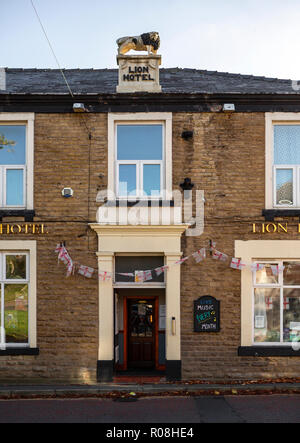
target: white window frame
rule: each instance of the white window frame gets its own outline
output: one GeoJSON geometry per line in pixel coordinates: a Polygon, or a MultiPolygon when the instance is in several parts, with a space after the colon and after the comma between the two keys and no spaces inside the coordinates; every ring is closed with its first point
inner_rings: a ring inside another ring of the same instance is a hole
{"type": "Polygon", "coordinates": [[[26,138],[25,142],[26,146],[26,165],[0,165],[0,189],[1,193],[0,202],[0,208],[5,209],[27,209],[31,210],[35,208],[33,202],[34,198],[33,193],[34,177],[33,179],[34,171],[34,120],[35,116],[34,113],[0,113],[0,125],[10,125],[12,126],[21,125],[26,127],[26,138]],[[6,175],[5,173],[6,169],[23,169],[24,189],[23,187],[24,198],[23,205],[17,206],[6,205],[6,175]]]}
{"type": "Polygon", "coordinates": [[[300,208],[300,165],[274,165],[274,126],[279,125],[300,125],[300,113],[284,113],[277,112],[273,113],[265,113],[265,138],[266,142],[265,161],[265,209],[291,209],[300,208]],[[278,205],[276,201],[276,169],[293,169],[293,204],[282,205],[278,205]]]}
{"type": "Polygon", "coordinates": [[[172,113],[128,113],[120,114],[110,113],[108,116],[108,190],[119,200],[151,200],[172,199],[172,113]],[[131,160],[125,161],[121,160],[117,161],[117,142],[116,133],[118,124],[127,125],[146,124],[153,125],[162,124],[164,129],[163,132],[163,160],[143,160],[139,161],[131,160]],[[137,184],[138,196],[119,197],[118,192],[119,180],[119,164],[137,164],[137,184]],[[161,192],[160,196],[142,196],[143,170],[143,164],[161,164],[161,192]]]}
{"type": "Polygon", "coordinates": [[[265,260],[255,261],[255,263],[262,264],[279,265],[278,279],[277,283],[269,283],[262,284],[256,283],[256,271],[253,272],[253,288],[252,292],[253,302],[253,313],[252,340],[254,346],[291,346],[292,342],[283,342],[283,303],[284,298],[283,293],[284,289],[300,289],[300,285],[284,285],[283,278],[283,270],[279,270],[281,266],[282,268],[284,261],[292,262],[291,261],[300,263],[300,259],[286,260],[279,259],[277,260],[265,260]],[[264,288],[269,289],[276,288],[280,290],[280,342],[257,342],[254,340],[255,328],[254,320],[255,308],[255,302],[254,304],[255,296],[255,288],[262,289],[264,288]]]}
{"type": "Polygon", "coordinates": [[[0,165],[0,177],[2,177],[2,188],[3,192],[1,192],[0,199],[0,207],[7,208],[15,208],[17,209],[26,207],[25,203],[26,201],[26,165],[0,165]],[[7,191],[6,182],[7,176],[6,172],[10,169],[15,170],[23,170],[23,204],[21,205],[7,205],[6,201],[7,195],[7,191]]]}
{"type": "MultiPolygon", "coordinates": [[[[5,277],[0,282],[2,291],[5,283],[28,284],[28,343],[10,343],[6,344],[0,343],[2,348],[37,348],[36,321],[36,241],[29,240],[11,241],[0,241],[0,263],[2,276],[5,277]],[[20,279],[16,280],[10,279],[6,279],[6,265],[4,257],[7,255],[16,255],[18,254],[27,256],[26,275],[26,279],[20,279]]],[[[2,296],[0,301],[1,305],[1,325],[4,325],[4,298],[3,296],[4,292],[1,292],[2,296]]],[[[0,341],[2,338],[2,334],[0,334],[0,341]]]]}
{"type": "MultiPolygon", "coordinates": [[[[235,257],[240,259],[246,263],[281,263],[285,261],[300,261],[300,240],[253,240],[247,241],[235,240],[235,257]]],[[[245,266],[241,271],[241,346],[291,346],[291,343],[267,342],[262,343],[254,342],[254,292],[253,285],[254,279],[252,270],[250,266],[245,266]]],[[[275,287],[275,285],[265,285],[266,288],[275,287]]],[[[257,285],[257,287],[263,287],[263,285],[257,285]]]]}
{"type": "Polygon", "coordinates": [[[152,288],[166,288],[166,274],[164,273],[164,282],[154,282],[150,280],[141,282],[134,282],[130,281],[126,282],[121,282],[117,281],[116,276],[116,257],[124,256],[127,257],[136,257],[156,256],[154,257],[160,256],[164,256],[164,262],[163,266],[166,266],[166,258],[163,254],[155,253],[142,253],[144,254],[136,253],[124,253],[119,253],[115,254],[114,258],[113,269],[113,288],[143,288],[147,287],[152,288]]]}
{"type": "Polygon", "coordinates": [[[273,207],[276,208],[295,208],[300,206],[300,192],[299,192],[297,197],[297,189],[299,189],[299,172],[300,166],[290,165],[274,165],[273,178],[273,207]],[[293,202],[294,203],[285,205],[281,204],[277,204],[276,183],[276,172],[279,170],[288,170],[286,169],[292,170],[293,180],[293,202]]]}

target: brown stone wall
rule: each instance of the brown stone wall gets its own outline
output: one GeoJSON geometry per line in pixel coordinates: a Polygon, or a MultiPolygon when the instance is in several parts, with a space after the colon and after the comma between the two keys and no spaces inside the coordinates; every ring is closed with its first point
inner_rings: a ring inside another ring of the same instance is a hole
{"type": "MultiPolygon", "coordinates": [[[[97,273],[91,280],[77,275],[66,278],[66,269],[62,263],[58,264],[57,255],[54,250],[57,243],[64,241],[72,259],[85,265],[97,268],[97,241],[96,234],[88,228],[88,221],[94,222],[97,208],[95,201],[97,192],[107,180],[107,116],[102,114],[83,116],[71,114],[60,115],[36,114],[35,125],[34,203],[36,213],[35,222],[44,222],[48,235],[1,235],[2,239],[37,239],[37,342],[40,352],[39,356],[1,356],[0,380],[68,380],[84,382],[95,382],[98,353],[98,288],[97,273]],[[74,198],[63,198],[61,194],[62,188],[71,186],[74,191],[74,198]],[[104,173],[104,179],[99,178],[100,173],[104,173]],[[89,141],[89,131],[93,137],[89,141]]],[[[4,224],[13,219],[3,219],[4,224]]]]}
{"type": "MultiPolygon", "coordinates": [[[[217,242],[217,249],[234,257],[234,240],[300,239],[297,233],[297,219],[281,219],[289,224],[289,233],[261,235],[252,233],[252,223],[260,223],[264,221],[261,215],[265,200],[265,126],[263,113],[207,114],[180,114],[173,114],[173,174],[174,190],[187,177],[191,177],[196,189],[205,191],[205,225],[204,234],[199,237],[182,237],[182,248],[185,256],[204,246],[208,246],[210,238],[217,242]],[[186,141],[180,138],[181,131],[194,129],[194,136],[192,140],[186,141]]],[[[240,345],[241,324],[240,317],[240,271],[232,269],[227,264],[214,260],[208,255],[207,260],[199,264],[195,263],[192,258],[182,265],[181,301],[182,351],[183,379],[218,380],[255,379],[285,377],[298,377],[300,368],[300,360],[296,357],[238,357],[237,350],[240,345]],[[193,333],[193,301],[206,293],[216,297],[221,303],[221,331],[217,333],[193,333]]]]}
{"type": "MultiPolygon", "coordinates": [[[[87,279],[80,276],[65,277],[65,266],[58,263],[54,248],[58,242],[65,241],[71,257],[76,261],[96,268],[97,235],[87,228],[87,223],[95,221],[97,191],[107,187],[107,114],[37,114],[35,122],[35,164],[34,197],[37,222],[44,221],[48,235],[15,235],[14,239],[36,239],[38,244],[37,324],[37,338],[40,356],[1,356],[0,380],[60,380],[95,382],[98,345],[98,279],[87,279]],[[74,188],[74,197],[69,199],[62,198],[61,191],[66,186],[74,188]]],[[[196,189],[205,190],[205,230],[201,237],[182,237],[182,254],[187,255],[208,244],[209,239],[216,241],[218,249],[233,257],[235,240],[270,239],[297,239],[297,230],[288,234],[269,234],[268,237],[252,233],[252,222],[262,222],[261,212],[264,207],[265,131],[264,113],[237,113],[174,113],[173,118],[173,189],[178,189],[185,177],[191,177],[196,189]],[[195,130],[193,139],[186,141],[181,138],[182,130],[195,130]]],[[[240,272],[209,258],[198,265],[191,259],[182,265],[182,291],[181,295],[182,315],[182,354],[183,378],[188,379],[216,380],[296,377],[299,373],[300,363],[298,358],[273,358],[237,357],[237,349],[240,344],[240,272]],[[193,301],[205,293],[214,296],[221,301],[221,332],[215,334],[193,333],[193,301]]],[[[297,225],[298,220],[289,220],[289,225],[297,225]]],[[[3,234],[2,239],[13,238],[3,234]]]]}

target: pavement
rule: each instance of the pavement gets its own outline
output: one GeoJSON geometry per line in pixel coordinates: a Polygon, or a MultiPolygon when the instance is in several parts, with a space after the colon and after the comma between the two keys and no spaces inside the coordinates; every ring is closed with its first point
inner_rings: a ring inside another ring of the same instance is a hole
{"type": "Polygon", "coordinates": [[[125,400],[144,397],[163,396],[188,396],[211,395],[217,396],[222,395],[257,395],[286,394],[300,394],[300,379],[299,382],[245,382],[225,384],[217,383],[203,383],[179,382],[173,383],[169,382],[161,383],[145,383],[141,384],[131,383],[72,384],[64,384],[60,383],[54,384],[0,384],[0,399],[19,399],[42,398],[118,398],[125,400]]]}

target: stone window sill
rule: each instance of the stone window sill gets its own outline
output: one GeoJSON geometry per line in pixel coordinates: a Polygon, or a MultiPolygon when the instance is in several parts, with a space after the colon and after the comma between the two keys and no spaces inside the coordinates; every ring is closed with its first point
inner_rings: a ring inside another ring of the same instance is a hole
{"type": "Polygon", "coordinates": [[[33,355],[39,355],[39,348],[25,348],[19,347],[21,348],[6,348],[5,350],[1,350],[0,348],[0,356],[5,356],[24,355],[22,356],[28,355],[32,356],[33,355]]]}
{"type": "Polygon", "coordinates": [[[300,350],[296,351],[290,346],[240,346],[238,349],[238,356],[243,356],[266,357],[272,356],[277,357],[300,357],[300,350]]]}

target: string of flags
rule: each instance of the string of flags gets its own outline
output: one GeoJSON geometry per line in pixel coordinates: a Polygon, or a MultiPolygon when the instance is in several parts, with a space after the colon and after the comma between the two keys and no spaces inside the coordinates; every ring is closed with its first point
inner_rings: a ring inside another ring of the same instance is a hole
{"type": "MultiPolygon", "coordinates": [[[[56,246],[55,251],[58,255],[58,260],[64,263],[67,269],[66,276],[68,277],[77,273],[87,278],[91,278],[96,275],[96,271],[94,268],[86,266],[72,260],[64,244],[61,243],[56,246]]],[[[230,268],[238,270],[242,270],[247,267],[251,267],[252,272],[262,271],[266,266],[261,263],[245,263],[241,261],[241,259],[230,257],[226,254],[216,249],[216,242],[210,241],[209,251],[212,258],[213,259],[224,263],[230,261],[230,268]]],[[[157,277],[169,270],[169,266],[164,265],[150,270],[135,270],[134,272],[124,273],[114,273],[117,275],[130,278],[134,278],[134,282],[143,282],[153,280],[153,272],[157,277]]],[[[199,263],[203,261],[207,258],[207,249],[204,247],[183,258],[175,262],[173,266],[182,264],[192,257],[193,257],[196,263],[199,263]]],[[[277,276],[279,272],[284,270],[284,266],[275,264],[269,266],[268,270],[273,276],[277,276]]],[[[103,281],[108,281],[113,278],[113,273],[99,270],[98,273],[98,278],[103,281]]]]}

